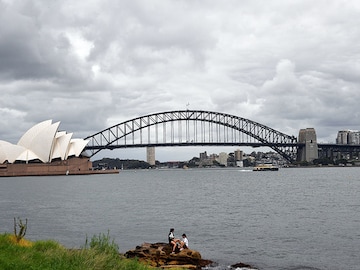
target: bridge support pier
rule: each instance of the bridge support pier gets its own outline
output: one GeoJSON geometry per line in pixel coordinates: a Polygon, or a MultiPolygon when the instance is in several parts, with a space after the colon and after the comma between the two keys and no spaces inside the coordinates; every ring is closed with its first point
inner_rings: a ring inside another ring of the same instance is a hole
{"type": "Polygon", "coordinates": [[[304,146],[299,148],[298,150],[297,157],[298,161],[302,162],[306,161],[307,162],[311,162],[315,159],[318,159],[318,147],[317,142],[316,133],[314,128],[307,128],[305,129],[301,129],[299,132],[298,142],[301,143],[305,144],[304,146]]]}

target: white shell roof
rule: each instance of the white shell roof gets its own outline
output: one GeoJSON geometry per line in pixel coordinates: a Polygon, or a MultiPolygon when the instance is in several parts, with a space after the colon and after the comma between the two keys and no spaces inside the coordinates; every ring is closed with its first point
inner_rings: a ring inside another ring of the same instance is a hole
{"type": "Polygon", "coordinates": [[[18,145],[14,145],[5,141],[0,141],[0,163],[4,163],[6,161],[13,163],[17,158],[19,156],[26,150],[24,147],[18,145]]]}
{"type": "Polygon", "coordinates": [[[51,120],[47,120],[37,124],[28,130],[20,139],[16,145],[5,141],[0,140],[0,163],[8,162],[13,163],[16,161],[23,161],[40,160],[45,163],[50,162],[54,159],[59,158],[64,160],[71,156],[79,157],[88,142],[82,139],[72,139],[72,133],[67,133],[64,131],[58,132],[60,121],[53,124],[51,120]]]}
{"type": "Polygon", "coordinates": [[[74,154],[77,158],[80,155],[84,148],[87,144],[89,141],[90,140],[76,139],[72,139],[69,146],[68,156],[73,156],[74,154]]]}
{"type": "Polygon", "coordinates": [[[73,134],[71,133],[67,134],[66,132],[58,132],[55,139],[52,155],[52,159],[61,158],[61,160],[65,160],[67,157],[67,155],[71,138],[73,134]]]}

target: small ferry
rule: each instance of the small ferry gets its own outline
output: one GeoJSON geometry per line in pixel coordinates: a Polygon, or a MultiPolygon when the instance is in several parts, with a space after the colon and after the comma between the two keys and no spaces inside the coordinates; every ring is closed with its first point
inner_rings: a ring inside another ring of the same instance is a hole
{"type": "Polygon", "coordinates": [[[279,169],[278,167],[272,164],[258,164],[260,165],[256,165],[253,169],[253,171],[278,171],[279,169]]]}

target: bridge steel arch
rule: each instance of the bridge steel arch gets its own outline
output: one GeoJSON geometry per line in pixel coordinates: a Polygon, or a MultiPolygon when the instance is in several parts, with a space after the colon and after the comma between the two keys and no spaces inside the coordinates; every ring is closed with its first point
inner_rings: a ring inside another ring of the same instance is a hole
{"type": "Polygon", "coordinates": [[[198,110],[177,110],[150,114],[132,119],[118,124],[103,130],[86,138],[89,142],[85,149],[91,152],[91,157],[103,149],[111,149],[137,147],[160,146],[190,146],[207,145],[248,146],[257,147],[266,146],[270,147],[291,162],[296,161],[297,145],[298,147],[297,138],[283,133],[261,124],[244,118],[224,113],[198,110]]]}

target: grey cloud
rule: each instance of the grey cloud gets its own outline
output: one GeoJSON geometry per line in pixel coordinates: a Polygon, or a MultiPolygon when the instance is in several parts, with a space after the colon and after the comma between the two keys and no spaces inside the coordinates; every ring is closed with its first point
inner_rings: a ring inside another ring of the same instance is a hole
{"type": "Polygon", "coordinates": [[[2,113],[0,139],[12,139],[34,124],[47,118],[62,122],[61,127],[85,137],[112,124],[145,114],[174,109],[184,109],[189,101],[191,109],[215,110],[245,117],[296,136],[300,128],[315,127],[321,139],[334,138],[338,128],[360,129],[360,116],[358,112],[359,88],[359,44],[360,6],[357,1],[295,1],[288,3],[273,1],[265,4],[260,1],[162,1],[8,1],[0,0],[0,112],[2,113]]]}

